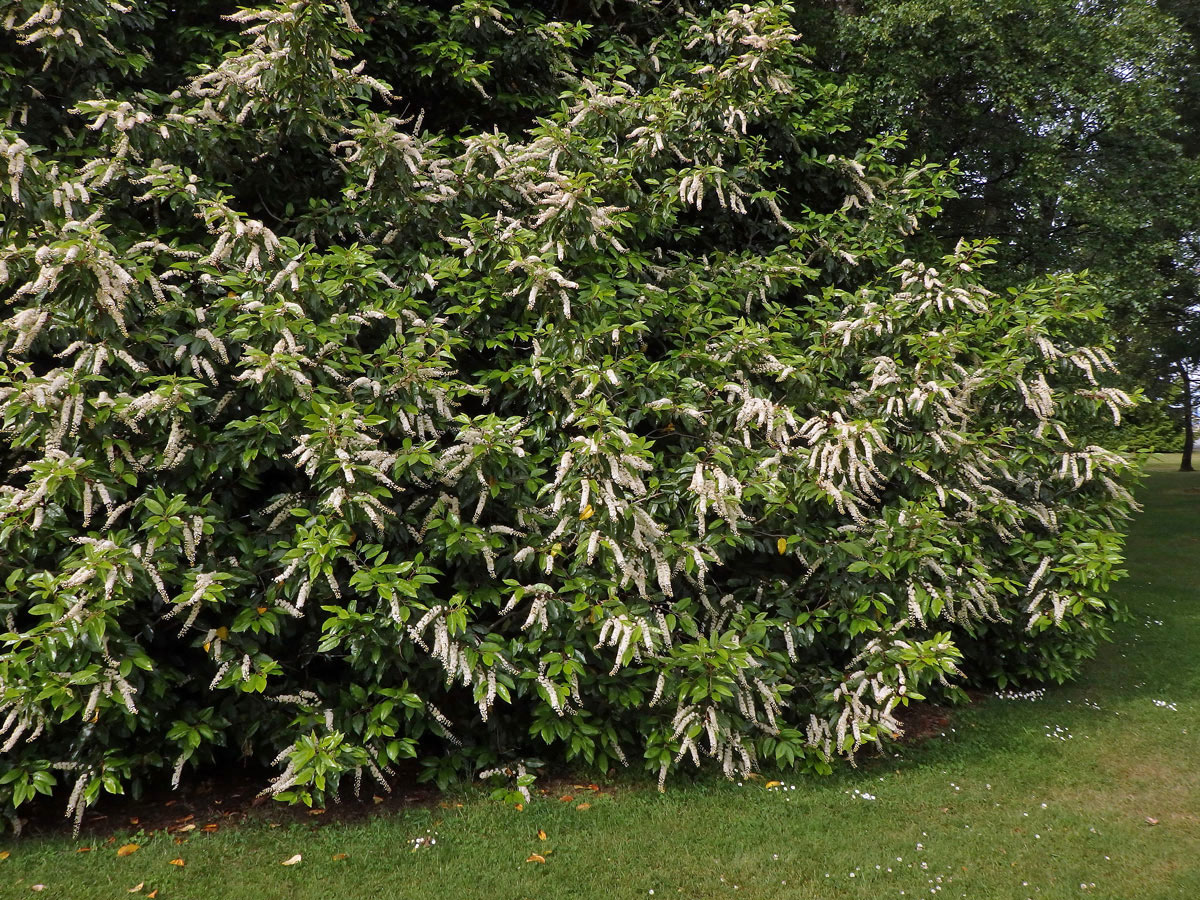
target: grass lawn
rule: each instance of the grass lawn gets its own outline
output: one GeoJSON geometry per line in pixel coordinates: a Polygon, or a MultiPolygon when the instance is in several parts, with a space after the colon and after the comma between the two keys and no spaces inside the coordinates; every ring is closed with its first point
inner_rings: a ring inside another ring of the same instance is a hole
{"type": "Polygon", "coordinates": [[[837,775],[766,790],[764,782],[674,781],[663,796],[650,783],[606,785],[599,793],[565,786],[519,812],[473,794],[454,803],[374,818],[366,824],[323,823],[323,818],[273,827],[266,821],[183,837],[129,835],[107,845],[101,837],[0,839],[0,897],[30,897],[32,884],[45,885],[40,897],[80,899],[129,897],[135,884],[158,900],[358,898],[646,898],[829,898],[965,897],[986,900],[1081,897],[1138,900],[1200,897],[1200,476],[1174,473],[1175,458],[1154,461],[1128,549],[1130,575],[1116,589],[1134,615],[1076,684],[1020,699],[991,699],[956,712],[944,735],[837,775]],[[141,846],[123,859],[115,849],[128,840],[141,846]],[[280,863],[299,852],[303,861],[287,868],[280,863]],[[415,838],[437,838],[414,849],[415,838]],[[525,862],[535,852],[546,862],[525,862]]]}

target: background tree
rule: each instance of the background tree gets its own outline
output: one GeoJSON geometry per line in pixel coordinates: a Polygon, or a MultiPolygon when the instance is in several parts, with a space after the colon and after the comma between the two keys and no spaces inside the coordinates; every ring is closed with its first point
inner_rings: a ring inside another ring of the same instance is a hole
{"type": "MultiPolygon", "coordinates": [[[[855,140],[884,130],[907,133],[905,158],[959,159],[957,194],[929,232],[947,245],[962,236],[996,236],[1000,277],[1018,279],[1041,273],[1088,270],[1117,329],[1117,355],[1128,387],[1140,386],[1160,402],[1134,415],[1130,435],[1152,436],[1164,402],[1179,397],[1182,360],[1196,356],[1200,298],[1197,289],[1200,231],[1200,16],[1194,3],[1172,0],[1148,3],[1119,0],[1003,0],[858,0],[807,5],[800,10],[801,28],[815,44],[818,63],[853,80],[862,90],[851,130],[855,140]]],[[[1183,415],[1179,415],[1172,447],[1182,440],[1183,415]]]]}

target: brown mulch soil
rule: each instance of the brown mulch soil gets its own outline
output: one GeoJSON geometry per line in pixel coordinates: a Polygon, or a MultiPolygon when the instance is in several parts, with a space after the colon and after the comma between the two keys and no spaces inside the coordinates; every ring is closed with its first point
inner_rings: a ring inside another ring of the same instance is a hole
{"type": "MultiPolygon", "coordinates": [[[[364,778],[361,797],[350,796],[319,810],[285,805],[257,795],[269,780],[269,773],[226,773],[173,789],[145,793],[137,799],[127,796],[105,796],[95,809],[85,814],[80,835],[116,841],[117,836],[137,832],[147,835],[162,831],[181,836],[203,832],[212,832],[250,822],[274,825],[357,823],[378,815],[394,814],[416,808],[453,806],[435,786],[417,783],[415,765],[393,777],[391,792],[364,778]]],[[[902,744],[913,745],[945,733],[951,724],[955,708],[928,704],[918,704],[898,711],[896,716],[903,726],[902,744]]],[[[62,797],[39,798],[23,814],[23,834],[30,836],[68,834],[72,824],[62,816],[62,797]]],[[[620,790],[619,784],[580,784],[568,776],[540,777],[538,793],[551,799],[586,800],[600,792],[620,790]]],[[[987,695],[970,691],[971,701],[980,703],[987,695]]]]}

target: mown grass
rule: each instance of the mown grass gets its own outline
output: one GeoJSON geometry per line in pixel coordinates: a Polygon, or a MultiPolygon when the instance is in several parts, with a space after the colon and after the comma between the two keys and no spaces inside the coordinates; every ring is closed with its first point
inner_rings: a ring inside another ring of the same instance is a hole
{"type": "Polygon", "coordinates": [[[250,825],[189,837],[181,845],[165,834],[131,837],[141,848],[126,858],[96,838],[0,840],[11,856],[0,863],[0,897],[29,897],[32,884],[45,885],[40,896],[84,899],[125,897],[138,882],[162,900],[383,897],[542,900],[553,898],[864,898],[961,897],[985,900],[1085,897],[1139,900],[1200,897],[1200,477],[1172,472],[1173,459],[1153,461],[1128,550],[1130,575],[1116,589],[1134,615],[1076,684],[1047,690],[1039,699],[990,699],[955,713],[946,733],[889,758],[866,761],[856,770],[767,790],[763,781],[675,783],[664,796],[647,784],[611,784],[598,793],[565,786],[520,812],[473,794],[446,808],[416,809],[361,824],[250,825]],[[279,864],[298,852],[304,860],[291,868],[279,864]],[[414,839],[435,836],[436,842],[414,850],[414,839]],[[546,862],[525,862],[535,852],[546,862]]]}

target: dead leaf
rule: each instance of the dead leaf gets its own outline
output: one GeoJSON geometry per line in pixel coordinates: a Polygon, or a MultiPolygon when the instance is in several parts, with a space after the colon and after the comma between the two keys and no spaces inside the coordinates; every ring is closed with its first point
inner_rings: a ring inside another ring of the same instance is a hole
{"type": "Polygon", "coordinates": [[[179,826],[176,830],[180,833],[187,833],[195,830],[197,826],[193,823],[189,823],[184,825],[179,826]]]}
{"type": "Polygon", "coordinates": [[[7,859],[11,855],[9,851],[0,851],[0,861],[7,859]]]}
{"type": "Polygon", "coordinates": [[[384,798],[377,795],[373,795],[373,801],[376,805],[384,802],[384,798]]]}
{"type": "Polygon", "coordinates": [[[186,823],[192,821],[194,818],[194,814],[189,814],[181,817],[176,821],[179,823],[186,823]]]}
{"type": "Polygon", "coordinates": [[[76,848],[76,853],[82,853],[91,852],[93,848],[89,846],[82,847],[76,848]]]}
{"type": "Polygon", "coordinates": [[[159,889],[154,889],[146,895],[149,900],[153,900],[158,896],[159,889]]]}
{"type": "Polygon", "coordinates": [[[778,553],[782,555],[782,554],[786,553],[787,547],[787,540],[781,536],[777,541],[777,547],[778,553]]]}
{"type": "Polygon", "coordinates": [[[140,823],[140,819],[137,817],[132,817],[129,819],[129,823],[136,826],[140,823]]]}
{"type": "Polygon", "coordinates": [[[281,863],[281,865],[286,866],[293,866],[300,863],[302,859],[302,854],[296,854],[281,863]]]}
{"type": "Polygon", "coordinates": [[[344,853],[336,853],[331,856],[334,861],[339,861],[344,860],[348,858],[348,854],[344,853]]]}
{"type": "Polygon", "coordinates": [[[532,853],[525,861],[527,863],[531,862],[543,864],[547,861],[544,856],[536,853],[532,853]]]}
{"type": "Polygon", "coordinates": [[[1152,817],[1148,816],[1144,819],[1148,825],[1154,826],[1159,824],[1159,819],[1152,817]]]}
{"type": "Polygon", "coordinates": [[[514,807],[516,811],[523,811],[524,807],[524,803],[516,803],[514,807]]]}
{"type": "Polygon", "coordinates": [[[571,802],[575,799],[573,795],[567,794],[559,798],[561,802],[571,802]]]}
{"type": "Polygon", "coordinates": [[[137,852],[141,847],[135,843],[129,843],[118,848],[117,853],[117,857],[125,857],[137,852]]]}
{"type": "Polygon", "coordinates": [[[219,830],[219,825],[215,823],[208,823],[203,826],[202,830],[207,833],[214,833],[219,830]]]}
{"type": "Polygon", "coordinates": [[[537,836],[539,840],[544,841],[547,839],[547,834],[544,830],[540,829],[537,832],[537,836]]]}
{"type": "Polygon", "coordinates": [[[169,864],[179,867],[185,867],[185,861],[181,858],[177,858],[169,861],[169,864]]]}
{"type": "Polygon", "coordinates": [[[589,809],[591,806],[591,804],[587,802],[583,802],[576,805],[576,809],[581,811],[589,809]]]}
{"type": "Polygon", "coordinates": [[[127,891],[129,893],[139,893],[143,888],[145,882],[140,882],[132,888],[127,891]]]}
{"type": "Polygon", "coordinates": [[[181,845],[186,843],[188,839],[181,837],[175,837],[173,842],[177,845],[181,845]]]}
{"type": "Polygon", "coordinates": [[[327,811],[323,808],[316,808],[308,810],[308,816],[317,816],[324,815],[327,811]]]}
{"type": "Polygon", "coordinates": [[[42,892],[45,888],[45,884],[37,884],[31,885],[30,889],[35,892],[42,892]]]}
{"type": "Polygon", "coordinates": [[[267,611],[267,607],[263,606],[260,606],[255,609],[259,615],[264,615],[267,611]]]}

